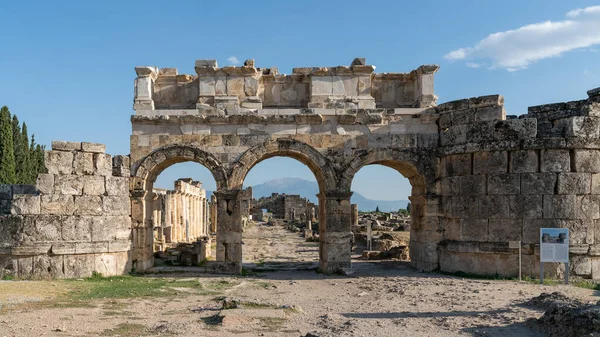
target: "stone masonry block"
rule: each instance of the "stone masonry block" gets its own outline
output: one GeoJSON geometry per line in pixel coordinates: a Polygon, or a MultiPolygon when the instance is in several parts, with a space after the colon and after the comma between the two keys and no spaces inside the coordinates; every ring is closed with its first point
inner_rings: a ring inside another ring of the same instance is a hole
{"type": "Polygon", "coordinates": [[[540,168],[541,172],[571,172],[571,166],[569,150],[562,150],[550,149],[548,150],[541,150],[541,166],[540,168]]]}
{"type": "Polygon", "coordinates": [[[479,199],[479,218],[486,218],[505,219],[510,217],[510,207],[509,196],[497,195],[489,195],[485,196],[481,196],[479,199]]]}
{"type": "Polygon", "coordinates": [[[54,193],[54,179],[55,175],[50,174],[41,173],[37,175],[36,186],[38,190],[41,194],[50,194],[54,193]]]}
{"type": "Polygon", "coordinates": [[[103,213],[102,201],[102,197],[98,196],[75,196],[75,210],[74,215],[102,215],[103,213]]]}
{"type": "Polygon", "coordinates": [[[489,233],[488,240],[492,242],[501,242],[516,241],[520,241],[522,237],[522,233],[523,219],[489,219],[489,233]]]}
{"type": "Polygon", "coordinates": [[[492,175],[488,175],[488,186],[487,190],[488,194],[512,195],[520,193],[520,175],[507,173],[507,174],[492,175]]]}
{"type": "Polygon", "coordinates": [[[461,236],[462,240],[467,241],[484,241],[484,242],[488,240],[488,219],[476,219],[461,219],[461,236]]]}
{"type": "Polygon", "coordinates": [[[50,195],[41,195],[41,214],[69,215],[72,215],[75,209],[74,204],[74,197],[70,195],[56,194],[50,195]]]}
{"type": "Polygon", "coordinates": [[[575,156],[574,154],[575,170],[577,172],[581,172],[600,173],[600,150],[574,150],[575,156]]]}
{"type": "Polygon", "coordinates": [[[120,177],[129,177],[130,175],[130,156],[117,155],[113,157],[113,173],[112,171],[113,176],[120,177]]]}
{"type": "Polygon", "coordinates": [[[72,174],[73,168],[73,153],[69,152],[57,151],[46,151],[44,155],[45,164],[47,171],[51,174],[72,174]]]}
{"type": "Polygon", "coordinates": [[[508,168],[508,156],[506,151],[495,151],[491,152],[478,152],[474,154],[473,161],[473,174],[497,174],[506,173],[508,168]]]}
{"type": "Polygon", "coordinates": [[[129,196],[105,196],[102,198],[103,204],[103,208],[104,214],[109,215],[127,215],[131,214],[131,204],[129,196]]]}
{"type": "Polygon", "coordinates": [[[591,191],[591,173],[559,173],[558,175],[557,194],[589,194],[591,191]]]}
{"type": "Polygon", "coordinates": [[[39,195],[14,195],[13,200],[11,206],[11,214],[16,215],[29,215],[40,214],[40,207],[41,207],[40,203],[41,199],[39,195]]]}
{"type": "Polygon", "coordinates": [[[451,213],[459,218],[475,218],[479,216],[478,200],[479,196],[459,196],[452,198],[451,204],[452,208],[451,213]]]}
{"type": "Polygon", "coordinates": [[[444,157],[442,161],[443,165],[443,175],[446,176],[467,175],[471,175],[472,158],[472,154],[458,154],[444,157]]]}
{"type": "Polygon", "coordinates": [[[467,176],[459,176],[457,180],[459,188],[460,194],[464,196],[471,195],[486,195],[486,175],[469,175],[467,176]]]}
{"type": "Polygon", "coordinates": [[[551,219],[525,219],[523,223],[523,244],[539,244],[540,240],[540,228],[560,228],[559,224],[559,220],[551,219]]]}
{"type": "Polygon", "coordinates": [[[577,198],[576,205],[577,218],[581,219],[590,220],[600,219],[600,195],[579,195],[575,197],[577,198]]]}
{"type": "Polygon", "coordinates": [[[107,176],[105,180],[106,188],[106,194],[110,196],[129,196],[129,178],[123,177],[109,177],[107,176]]]}
{"type": "Polygon", "coordinates": [[[39,190],[38,192],[36,185],[22,184],[13,184],[12,187],[12,191],[13,195],[22,194],[39,194],[39,190]]]}
{"type": "Polygon", "coordinates": [[[93,154],[84,152],[76,152],[74,155],[74,173],[78,175],[90,175],[94,174],[94,167],[93,154]]]}
{"type": "Polygon", "coordinates": [[[577,218],[577,209],[576,204],[577,200],[575,195],[544,195],[543,204],[543,214],[544,218],[549,219],[573,219],[577,218]]]}
{"type": "Polygon", "coordinates": [[[13,196],[12,190],[12,186],[9,184],[0,184],[0,199],[3,200],[11,200],[13,196]]]}
{"type": "Polygon", "coordinates": [[[442,196],[452,196],[459,195],[460,191],[458,183],[459,177],[443,177],[441,180],[441,186],[442,196]]]}
{"type": "Polygon", "coordinates": [[[88,216],[67,216],[63,218],[61,231],[62,235],[62,240],[69,241],[91,241],[91,234],[92,232],[91,227],[92,217],[88,216]]]}
{"type": "Polygon", "coordinates": [[[81,144],[83,153],[84,152],[99,153],[105,153],[106,151],[106,146],[103,144],[86,142],[82,142],[81,144]]]}
{"type": "Polygon", "coordinates": [[[74,151],[81,151],[82,146],[82,142],[77,142],[57,141],[52,141],[51,146],[52,150],[61,151],[69,151],[67,152],[74,151]]]}
{"type": "Polygon", "coordinates": [[[83,184],[80,176],[74,175],[56,175],[54,181],[54,194],[75,195],[82,195],[83,191],[83,184]]]}
{"type": "Polygon", "coordinates": [[[557,173],[521,173],[521,194],[538,194],[540,195],[545,194],[554,194],[556,184],[557,180],[557,173]]]}
{"type": "Polygon", "coordinates": [[[543,196],[538,194],[533,194],[531,195],[517,195],[509,196],[509,218],[537,219],[542,218],[543,214],[543,196]]]}
{"type": "Polygon", "coordinates": [[[565,228],[569,229],[569,242],[571,245],[576,244],[594,244],[594,227],[591,221],[582,220],[576,219],[578,220],[559,220],[557,225],[561,228],[565,228]]]}
{"type": "Polygon", "coordinates": [[[110,155],[106,154],[95,153],[93,156],[94,162],[94,170],[95,168],[94,174],[99,175],[107,176],[111,176],[112,174],[113,169],[112,164],[112,158],[110,155]]]}
{"type": "Polygon", "coordinates": [[[105,188],[105,176],[100,176],[93,175],[91,176],[84,176],[80,177],[83,185],[83,195],[104,195],[106,191],[105,188]]]}
{"type": "Polygon", "coordinates": [[[591,177],[591,193],[594,194],[600,194],[600,174],[592,174],[591,177]]]}
{"type": "Polygon", "coordinates": [[[533,150],[521,150],[519,151],[511,151],[509,154],[510,159],[509,168],[509,172],[514,173],[519,173],[538,172],[539,168],[539,160],[537,151],[533,150]]]}

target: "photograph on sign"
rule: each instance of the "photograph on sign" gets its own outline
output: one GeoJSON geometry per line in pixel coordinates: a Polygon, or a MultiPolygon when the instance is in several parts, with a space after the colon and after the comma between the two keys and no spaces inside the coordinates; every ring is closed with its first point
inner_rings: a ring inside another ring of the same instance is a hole
{"type": "Polygon", "coordinates": [[[560,262],[569,263],[569,240],[568,229],[562,228],[540,228],[540,262],[560,262]]]}

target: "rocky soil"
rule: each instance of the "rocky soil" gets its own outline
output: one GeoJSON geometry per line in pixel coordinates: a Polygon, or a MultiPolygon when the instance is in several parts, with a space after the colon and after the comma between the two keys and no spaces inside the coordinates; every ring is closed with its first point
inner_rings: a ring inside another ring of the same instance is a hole
{"type": "Polygon", "coordinates": [[[283,336],[490,336],[559,336],[544,328],[543,321],[532,320],[543,316],[545,310],[556,306],[555,302],[568,303],[595,303],[599,299],[596,291],[570,286],[546,286],[508,281],[466,279],[412,270],[405,261],[354,261],[356,274],[351,277],[322,275],[313,270],[292,270],[298,266],[312,266],[319,256],[316,244],[308,243],[297,233],[292,233],[281,227],[255,226],[244,233],[246,267],[260,270],[244,277],[186,274],[164,274],[147,277],[168,278],[171,296],[102,299],[65,303],[58,300],[81,281],[48,281],[42,282],[0,281],[0,336],[283,336]],[[179,281],[181,285],[196,281],[201,287],[178,286],[179,281]],[[536,297],[543,293],[557,292],[561,295],[536,297]],[[268,268],[283,264],[286,268],[268,268]]]}

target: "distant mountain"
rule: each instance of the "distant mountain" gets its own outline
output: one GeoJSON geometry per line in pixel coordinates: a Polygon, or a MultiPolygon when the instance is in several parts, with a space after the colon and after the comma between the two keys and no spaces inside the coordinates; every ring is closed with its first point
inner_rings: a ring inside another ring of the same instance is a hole
{"type": "MultiPolygon", "coordinates": [[[[268,181],[264,183],[253,186],[253,196],[257,199],[264,196],[269,196],[273,193],[298,194],[314,203],[318,203],[317,195],[319,190],[317,183],[298,178],[283,178],[268,181]]],[[[354,191],[351,202],[357,204],[360,211],[373,211],[378,206],[381,211],[396,211],[401,208],[406,208],[408,200],[395,200],[391,201],[375,200],[368,199],[354,191]]]]}

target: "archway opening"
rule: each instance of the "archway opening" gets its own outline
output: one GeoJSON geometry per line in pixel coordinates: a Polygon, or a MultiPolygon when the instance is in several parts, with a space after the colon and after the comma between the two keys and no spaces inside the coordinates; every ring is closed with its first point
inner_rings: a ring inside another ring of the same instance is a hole
{"type": "Polygon", "coordinates": [[[318,267],[319,257],[319,201],[317,195],[321,192],[319,174],[299,159],[279,155],[266,157],[249,169],[243,180],[243,185],[246,199],[242,199],[243,225],[244,223],[242,252],[244,269],[252,270],[272,270],[309,269],[318,267]]]}
{"type": "Polygon", "coordinates": [[[146,217],[148,224],[152,229],[152,249],[155,267],[168,266],[198,266],[209,260],[214,260],[216,255],[216,246],[215,242],[216,222],[215,201],[211,194],[218,187],[210,170],[201,164],[191,161],[187,161],[168,165],[147,182],[146,207],[146,217]]]}
{"type": "Polygon", "coordinates": [[[410,261],[409,249],[412,220],[411,213],[412,208],[410,197],[420,192],[412,169],[407,165],[400,163],[380,162],[363,166],[354,176],[351,187],[353,194],[351,199],[352,215],[352,231],[354,235],[353,260],[387,260],[410,261]]]}

